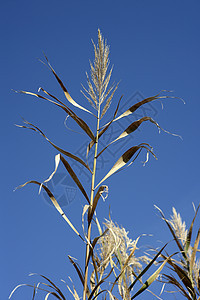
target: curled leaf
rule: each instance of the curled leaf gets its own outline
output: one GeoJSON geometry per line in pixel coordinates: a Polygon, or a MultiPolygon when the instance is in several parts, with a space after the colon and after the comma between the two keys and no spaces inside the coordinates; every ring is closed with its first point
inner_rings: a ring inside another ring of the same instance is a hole
{"type": "Polygon", "coordinates": [[[17,127],[22,128],[29,129],[34,131],[38,133],[44,137],[54,148],[63,154],[73,159],[81,164],[86,168],[92,173],[92,172],[89,167],[83,160],[69,152],[68,152],[61,148],[57,146],[46,137],[46,136],[38,127],[31,123],[23,119],[25,124],[30,125],[30,127],[26,126],[16,125],[17,127]]]}
{"type": "MultiPolygon", "coordinates": [[[[24,91],[18,91],[18,93],[20,93],[34,96],[44,100],[46,100],[56,105],[64,110],[79,126],[86,132],[89,137],[95,141],[95,138],[91,130],[88,125],[87,125],[85,121],[84,121],[80,118],[69,108],[65,105],[57,103],[54,101],[40,95],[35,93],[24,91]]],[[[62,103],[61,101],[58,102],[62,103]]]]}
{"type": "Polygon", "coordinates": [[[90,202],[89,198],[85,190],[79,180],[77,176],[69,164],[64,158],[61,154],[57,154],[55,157],[55,168],[53,172],[49,177],[49,178],[45,180],[42,184],[43,186],[43,183],[46,183],[51,180],[53,176],[56,172],[60,161],[61,159],[61,161],[71,177],[74,181],[84,196],[88,202],[89,204],[90,202]]]}
{"type": "Polygon", "coordinates": [[[100,187],[97,192],[94,198],[94,200],[92,206],[93,207],[90,207],[88,214],[88,224],[92,223],[91,222],[95,211],[100,197],[101,197],[103,192],[107,192],[108,188],[108,187],[104,185],[100,187]]]}
{"type": "Polygon", "coordinates": [[[63,294],[59,288],[54,284],[52,280],[51,280],[47,277],[43,275],[35,273],[32,273],[28,275],[31,276],[35,275],[39,276],[43,278],[51,284],[49,285],[48,286],[52,288],[57,292],[58,292],[60,296],[61,296],[63,300],[66,300],[63,294]]]}
{"type": "Polygon", "coordinates": [[[99,153],[97,157],[101,155],[110,145],[119,140],[127,136],[136,130],[137,130],[140,125],[145,121],[149,121],[157,126],[158,129],[163,131],[172,135],[180,137],[182,140],[182,137],[176,134],[172,133],[169,132],[160,127],[160,125],[150,117],[144,117],[140,119],[136,121],[135,121],[128,126],[123,133],[120,134],[116,139],[111,142],[99,153]]]}
{"type": "Polygon", "coordinates": [[[174,99],[178,99],[182,100],[184,104],[185,104],[184,100],[182,98],[171,96],[165,96],[167,95],[160,96],[162,92],[167,92],[166,90],[162,90],[161,92],[154,96],[150,97],[147,98],[137,103],[132,106],[127,110],[115,119],[113,120],[116,121],[133,113],[134,112],[140,107],[145,104],[155,100],[167,99],[170,98],[174,99]]]}
{"type": "Polygon", "coordinates": [[[150,145],[143,143],[137,146],[134,146],[127,150],[118,160],[111,169],[106,175],[97,185],[95,188],[95,189],[104,181],[109,177],[112,175],[127,164],[135,153],[139,150],[145,149],[149,152],[156,158],[155,154],[152,151],[150,145]]]}

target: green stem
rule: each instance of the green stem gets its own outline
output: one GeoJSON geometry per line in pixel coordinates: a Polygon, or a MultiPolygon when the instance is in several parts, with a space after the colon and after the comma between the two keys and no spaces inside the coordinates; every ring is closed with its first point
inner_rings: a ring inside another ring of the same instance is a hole
{"type": "MultiPolygon", "coordinates": [[[[100,124],[100,105],[99,103],[98,111],[97,124],[97,128],[95,145],[95,149],[93,165],[93,169],[91,187],[90,205],[90,209],[92,207],[94,198],[95,176],[96,174],[97,152],[98,148],[99,126],[100,124]]],[[[88,268],[89,262],[88,260],[90,247],[91,233],[91,226],[92,222],[91,221],[88,227],[87,240],[86,250],[85,267],[84,287],[83,294],[83,300],[86,300],[87,287],[88,275],[88,268]]]]}

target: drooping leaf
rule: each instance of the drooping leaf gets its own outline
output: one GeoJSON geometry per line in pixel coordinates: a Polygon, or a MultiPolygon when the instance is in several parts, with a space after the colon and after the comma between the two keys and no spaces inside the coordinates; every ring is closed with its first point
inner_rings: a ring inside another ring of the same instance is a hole
{"type": "Polygon", "coordinates": [[[63,91],[65,95],[65,96],[70,103],[76,107],[78,107],[78,108],[87,112],[91,114],[94,114],[87,109],[78,104],[70,95],[63,83],[56,73],[55,70],[54,70],[49,62],[47,57],[45,56],[46,59],[49,67],[50,67],[51,70],[57,80],[63,91]]]}
{"type": "MultiPolygon", "coordinates": [[[[195,291],[192,283],[190,278],[188,276],[187,272],[177,264],[170,258],[168,261],[168,263],[173,269],[176,273],[181,281],[183,282],[184,286],[185,286],[192,297],[195,295],[195,291]]],[[[165,260],[167,258],[162,254],[162,256],[165,260]]]]}
{"type": "MultiPolygon", "coordinates": [[[[21,285],[17,285],[11,292],[8,299],[11,299],[12,296],[16,290],[20,287],[25,286],[29,287],[34,288],[34,286],[29,284],[19,284],[21,285]]],[[[41,288],[37,287],[37,290],[39,290],[49,293],[49,290],[48,290],[41,288]]],[[[63,299],[59,298],[57,298],[61,300],[63,299]]]]}
{"type": "MultiPolygon", "coordinates": [[[[61,159],[61,161],[71,177],[78,187],[88,202],[89,204],[90,202],[89,197],[88,197],[86,192],[79,180],[77,176],[69,164],[64,158],[61,154],[57,154],[55,157],[55,168],[54,170],[48,178],[42,184],[49,182],[52,178],[56,172],[59,164],[61,159]]],[[[41,190],[41,187],[40,188],[41,190]]]]}
{"type": "Polygon", "coordinates": [[[106,175],[97,185],[95,188],[95,189],[104,181],[109,177],[112,175],[127,164],[135,153],[139,150],[142,149],[146,149],[148,153],[149,152],[156,158],[155,154],[152,152],[151,147],[147,144],[143,143],[137,146],[134,146],[127,150],[118,160],[111,169],[106,175]]]}
{"type": "Polygon", "coordinates": [[[80,190],[88,202],[89,204],[90,202],[89,198],[85,190],[82,185],[77,176],[69,164],[64,158],[61,154],[60,157],[60,159],[68,172],[80,190]]]}
{"type": "Polygon", "coordinates": [[[192,299],[184,289],[182,286],[177,280],[174,276],[169,276],[171,275],[164,274],[164,277],[168,280],[167,283],[169,283],[177,287],[180,292],[185,297],[189,300],[193,300],[192,299]]]}
{"type": "Polygon", "coordinates": [[[46,186],[41,183],[37,181],[36,181],[33,180],[29,181],[19,186],[18,188],[20,188],[24,187],[28,184],[33,183],[38,185],[44,189],[51,200],[53,204],[58,211],[68,224],[77,235],[83,240],[83,239],[79,233],[67,217],[60,206],[52,193],[46,186]]]}
{"type": "MultiPolygon", "coordinates": [[[[84,288],[84,277],[83,272],[81,268],[78,263],[75,262],[72,257],[68,255],[68,257],[70,261],[74,267],[80,279],[83,286],[84,288]]],[[[88,298],[90,293],[87,285],[87,289],[86,292],[88,298]]]]}
{"type": "Polygon", "coordinates": [[[107,186],[104,185],[100,187],[97,192],[94,198],[93,204],[88,213],[88,224],[90,224],[92,220],[93,216],[97,206],[98,201],[104,191],[106,190],[107,186]]]}
{"type": "Polygon", "coordinates": [[[69,254],[68,257],[70,261],[74,267],[81,281],[81,282],[83,285],[84,287],[84,279],[83,270],[82,272],[80,265],[79,267],[78,262],[77,264],[69,254]]]}
{"type": "Polygon", "coordinates": [[[47,285],[57,291],[59,293],[63,300],[66,300],[63,294],[59,288],[54,284],[52,280],[51,280],[47,277],[43,275],[35,273],[32,273],[28,275],[30,276],[35,275],[39,276],[43,278],[51,284],[52,285],[47,285]]]}
{"type": "Polygon", "coordinates": [[[163,91],[168,92],[164,90],[162,91],[156,95],[151,97],[149,97],[137,103],[132,106],[127,110],[119,116],[113,120],[114,122],[133,113],[134,112],[140,107],[145,104],[155,100],[167,99],[170,98],[175,99],[179,99],[183,101],[183,103],[185,103],[182,98],[171,96],[165,96],[167,95],[160,96],[163,91]]]}
{"type": "Polygon", "coordinates": [[[127,136],[133,132],[145,121],[149,121],[156,125],[159,129],[161,127],[150,117],[144,117],[140,119],[136,121],[135,121],[128,126],[118,137],[107,145],[97,156],[97,157],[101,155],[110,145],[119,140],[127,136]]]}
{"type": "Polygon", "coordinates": [[[29,129],[34,131],[38,133],[44,137],[54,148],[63,154],[75,160],[81,164],[86,168],[92,173],[92,172],[89,167],[83,160],[69,152],[68,152],[57,146],[46,137],[46,136],[38,127],[31,123],[25,120],[24,119],[24,123],[29,125],[33,127],[24,126],[20,125],[16,125],[17,127],[22,128],[29,129]]]}
{"type": "MultiPolygon", "coordinates": [[[[56,97],[52,94],[48,92],[41,87],[38,88],[38,93],[39,93],[41,89],[45,94],[49,96],[55,100],[63,106],[64,106],[73,113],[73,112],[69,107],[56,97]]],[[[53,100],[48,99],[51,101],[53,100]]]]}
{"type": "Polygon", "coordinates": [[[40,95],[35,93],[24,91],[18,91],[18,93],[20,93],[34,96],[44,100],[46,100],[56,105],[64,110],[79,126],[86,132],[89,137],[95,141],[95,138],[91,130],[88,125],[87,125],[85,121],[84,121],[79,117],[70,109],[65,105],[60,105],[62,104],[57,103],[54,101],[40,95]]]}

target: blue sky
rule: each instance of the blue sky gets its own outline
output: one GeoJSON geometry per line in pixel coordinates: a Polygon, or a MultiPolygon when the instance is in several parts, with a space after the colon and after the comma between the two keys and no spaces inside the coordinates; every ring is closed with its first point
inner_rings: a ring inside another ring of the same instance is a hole
{"type": "MultiPolygon", "coordinates": [[[[173,95],[181,97],[186,101],[185,105],[179,100],[163,100],[164,110],[159,102],[155,102],[145,110],[164,128],[183,137],[182,139],[163,133],[159,134],[155,126],[145,124],[126,144],[105,153],[103,164],[99,164],[99,180],[103,176],[126,149],[141,142],[146,142],[152,145],[158,158],[157,162],[151,157],[149,163],[143,168],[144,154],[140,156],[134,165],[108,179],[109,195],[105,203],[99,203],[100,219],[108,216],[109,205],[111,205],[112,218],[127,229],[133,239],[143,233],[151,234],[155,236],[143,238],[139,245],[150,245],[157,247],[170,240],[170,236],[154,208],[154,203],[162,209],[168,217],[171,213],[171,209],[174,205],[187,222],[188,226],[193,214],[192,201],[197,206],[200,201],[199,171],[200,123],[199,73],[200,67],[199,15],[200,5],[199,1],[147,1],[72,1],[45,1],[14,1],[8,0],[1,3],[0,15],[1,29],[1,119],[1,210],[0,214],[2,246],[0,250],[1,278],[1,299],[7,299],[11,290],[19,283],[34,282],[34,278],[28,278],[29,272],[35,272],[49,276],[58,282],[70,275],[75,282],[77,278],[67,260],[67,253],[79,258],[82,265],[84,255],[81,243],[57,212],[50,206],[42,195],[38,196],[38,187],[28,186],[13,193],[15,187],[31,179],[42,181],[47,178],[54,168],[54,156],[58,153],[42,137],[32,132],[17,128],[13,124],[22,124],[21,116],[41,128],[52,141],[69,151],[77,153],[84,148],[87,137],[68,130],[64,125],[65,114],[51,105],[30,96],[15,94],[11,89],[36,92],[40,85],[64,100],[64,95],[50,72],[37,58],[44,59],[44,52],[76,101],[88,108],[88,104],[80,92],[81,83],[86,84],[85,71],[89,71],[89,59],[93,60],[93,50],[91,39],[97,42],[97,31],[99,27],[111,46],[110,60],[114,67],[112,80],[120,84],[112,103],[111,110],[115,108],[118,99],[123,93],[124,99],[121,107],[127,108],[143,97],[155,95],[161,90],[174,90],[173,95]]],[[[84,200],[79,192],[74,189],[73,183],[67,178],[67,183],[72,189],[69,204],[64,207],[67,214],[75,225],[81,230],[81,213],[84,200]]],[[[31,290],[24,288],[14,295],[14,300],[31,298],[31,290]]],[[[111,132],[104,144],[121,130],[128,126],[127,120],[115,126],[115,132],[111,132]]],[[[91,125],[88,114],[75,110],[91,125]]],[[[70,120],[68,126],[74,130],[81,131],[70,120]]],[[[80,178],[87,187],[87,177],[82,173],[80,178]]],[[[54,182],[57,189],[56,193],[60,195],[62,186],[54,182]]],[[[65,172],[60,165],[59,173],[65,172]]],[[[106,121],[112,115],[108,113],[106,121]]],[[[75,165],[74,170],[79,171],[75,165]]]]}

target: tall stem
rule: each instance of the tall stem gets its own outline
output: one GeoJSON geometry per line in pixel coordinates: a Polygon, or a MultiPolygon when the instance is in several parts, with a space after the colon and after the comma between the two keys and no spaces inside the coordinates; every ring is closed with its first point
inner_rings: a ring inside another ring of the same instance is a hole
{"type": "MultiPolygon", "coordinates": [[[[95,145],[95,149],[93,165],[93,169],[91,187],[90,206],[91,207],[92,207],[94,198],[94,190],[95,182],[96,168],[97,158],[98,142],[99,134],[100,116],[100,104],[99,102],[98,110],[97,123],[96,138],[95,145]]],[[[85,268],[85,274],[84,285],[83,296],[83,300],[86,300],[87,285],[88,277],[88,268],[89,262],[88,260],[90,247],[91,233],[91,226],[92,222],[91,221],[89,225],[88,223],[87,243],[86,248],[85,268]]]]}

